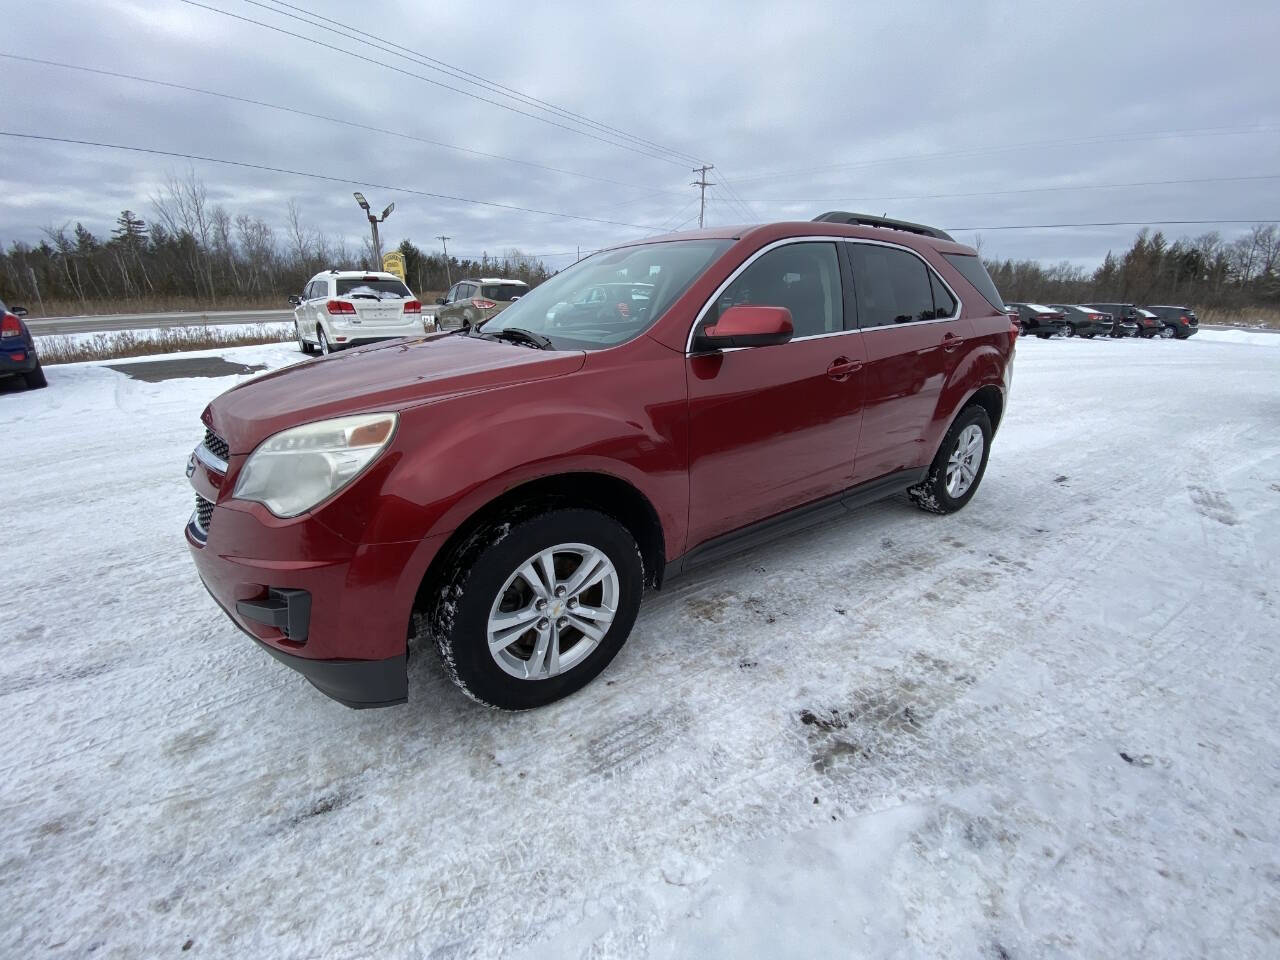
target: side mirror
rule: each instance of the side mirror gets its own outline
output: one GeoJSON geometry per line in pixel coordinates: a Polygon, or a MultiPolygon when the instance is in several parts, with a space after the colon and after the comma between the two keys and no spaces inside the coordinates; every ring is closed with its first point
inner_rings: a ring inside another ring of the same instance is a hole
{"type": "Polygon", "coordinates": [[[15,306],[10,308],[9,307],[11,313],[20,318],[25,318],[28,314],[27,308],[20,306],[15,306]]]}
{"type": "Polygon", "coordinates": [[[444,297],[437,297],[434,304],[443,306],[447,304],[448,300],[444,297]]]}
{"type": "Polygon", "coordinates": [[[724,310],[715,324],[704,328],[700,338],[705,345],[713,349],[729,347],[753,347],[779,345],[790,341],[794,332],[790,310],[783,307],[737,305],[724,310]]]}
{"type": "Polygon", "coordinates": [[[288,297],[288,301],[291,305],[298,306],[303,302],[301,297],[298,295],[291,295],[288,297]]]}

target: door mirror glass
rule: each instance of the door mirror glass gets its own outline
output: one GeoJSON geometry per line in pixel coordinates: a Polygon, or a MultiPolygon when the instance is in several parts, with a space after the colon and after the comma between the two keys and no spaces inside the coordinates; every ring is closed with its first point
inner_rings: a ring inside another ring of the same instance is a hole
{"type": "Polygon", "coordinates": [[[441,306],[445,305],[449,302],[446,297],[438,297],[434,300],[436,304],[441,306]]]}
{"type": "Polygon", "coordinates": [[[15,306],[10,308],[11,313],[20,318],[25,318],[28,314],[27,308],[20,306],[15,306]]]}
{"type": "Polygon", "coordinates": [[[288,298],[288,302],[296,307],[302,303],[302,298],[297,295],[290,295],[288,298]]]}
{"type": "Polygon", "coordinates": [[[709,347],[716,349],[731,347],[754,347],[784,344],[792,338],[794,331],[790,310],[785,307],[738,305],[724,309],[715,323],[703,329],[702,338],[709,347]]]}

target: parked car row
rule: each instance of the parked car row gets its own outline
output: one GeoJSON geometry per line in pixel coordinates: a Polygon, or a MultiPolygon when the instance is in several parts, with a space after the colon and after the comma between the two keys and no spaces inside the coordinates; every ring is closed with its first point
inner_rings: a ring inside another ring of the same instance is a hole
{"type": "Polygon", "coordinates": [[[1022,335],[1034,335],[1044,339],[1054,336],[1093,338],[1097,336],[1187,339],[1198,331],[1198,317],[1188,306],[1156,305],[1145,308],[1119,303],[1049,304],[1017,302],[1006,304],[1013,319],[1018,323],[1022,335]]]}

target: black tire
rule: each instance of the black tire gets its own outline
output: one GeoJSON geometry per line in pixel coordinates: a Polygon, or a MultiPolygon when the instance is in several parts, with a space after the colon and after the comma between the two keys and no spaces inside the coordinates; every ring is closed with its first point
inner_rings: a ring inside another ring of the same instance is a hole
{"type": "Polygon", "coordinates": [[[924,480],[919,484],[908,489],[908,496],[919,507],[927,512],[946,514],[960,510],[969,502],[981,484],[990,453],[992,430],[991,422],[984,408],[975,404],[964,408],[956,418],[945,436],[924,480]],[[980,428],[983,439],[981,461],[971,485],[959,497],[953,497],[946,491],[946,466],[962,432],[969,426],[975,424],[980,428]]]}
{"type": "Polygon", "coordinates": [[[41,363],[37,360],[36,367],[29,373],[23,375],[25,383],[27,389],[38,389],[47,387],[47,380],[42,368],[41,363]]]}
{"type": "Polygon", "coordinates": [[[1053,334],[1048,332],[1040,332],[1035,335],[1039,338],[1047,340],[1051,338],[1053,334]]]}
{"type": "Polygon", "coordinates": [[[508,710],[521,710],[546,705],[574,693],[595,678],[616,655],[632,630],[639,608],[644,582],[643,562],[634,538],[622,525],[604,514],[589,509],[563,508],[514,518],[478,531],[454,554],[425,618],[425,630],[437,645],[447,673],[466,695],[482,704],[508,710]],[[616,614],[600,642],[580,663],[553,677],[533,680],[516,678],[499,667],[488,647],[489,612],[508,578],[531,557],[544,549],[567,543],[584,544],[602,551],[617,571],[619,591],[616,614]]]}
{"type": "Polygon", "coordinates": [[[317,325],[317,338],[318,348],[321,355],[327,356],[336,351],[336,347],[330,343],[324,330],[320,325],[317,325]]]}
{"type": "Polygon", "coordinates": [[[305,340],[302,334],[300,325],[295,322],[295,329],[297,334],[297,338],[300,350],[305,354],[310,355],[312,352],[312,347],[309,341],[305,340]]]}

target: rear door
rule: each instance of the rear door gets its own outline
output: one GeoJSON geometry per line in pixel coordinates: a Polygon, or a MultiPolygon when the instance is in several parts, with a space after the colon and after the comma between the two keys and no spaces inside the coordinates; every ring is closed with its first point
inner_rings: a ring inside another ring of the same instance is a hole
{"type": "Polygon", "coordinates": [[[859,322],[866,351],[863,421],[854,479],[861,482],[922,465],[933,455],[926,447],[926,439],[943,391],[964,352],[964,345],[971,333],[969,321],[962,319],[959,300],[920,255],[904,247],[859,241],[847,244],[854,280],[859,322]]]}
{"type": "Polygon", "coordinates": [[[788,343],[776,346],[696,352],[688,357],[690,526],[689,546],[841,491],[850,485],[861,417],[862,339],[852,322],[846,325],[844,292],[837,246],[834,242],[788,241],[756,254],[738,272],[699,318],[698,329],[714,323],[723,309],[740,304],[780,306],[790,309],[796,336],[788,343]]]}

